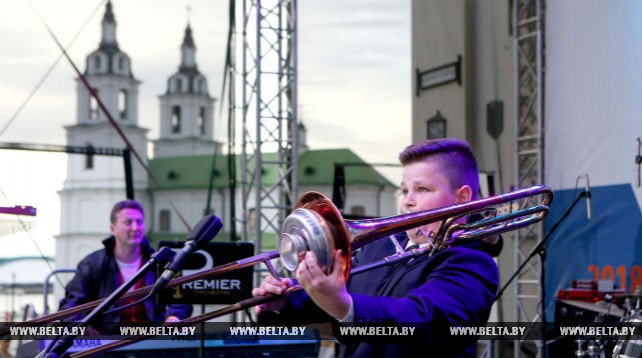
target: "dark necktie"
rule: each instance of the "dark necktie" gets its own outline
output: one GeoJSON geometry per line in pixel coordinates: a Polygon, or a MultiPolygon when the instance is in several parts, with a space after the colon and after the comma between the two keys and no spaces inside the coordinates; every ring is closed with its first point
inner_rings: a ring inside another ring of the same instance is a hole
{"type": "MultiPolygon", "coordinates": [[[[409,260],[403,260],[393,264],[393,265],[388,273],[384,279],[384,282],[381,287],[378,291],[378,295],[381,295],[387,288],[392,280],[396,275],[409,260]]],[[[404,250],[407,252],[411,251],[414,249],[419,248],[419,244],[414,244],[409,246],[404,250]]]]}

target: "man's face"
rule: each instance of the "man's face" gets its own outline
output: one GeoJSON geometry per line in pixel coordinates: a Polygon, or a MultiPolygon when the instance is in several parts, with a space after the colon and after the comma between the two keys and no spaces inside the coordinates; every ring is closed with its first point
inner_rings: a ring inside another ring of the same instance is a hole
{"type": "Polygon", "coordinates": [[[145,226],[143,213],[136,209],[126,208],[118,212],[116,222],[110,225],[112,236],[113,234],[118,245],[130,246],[133,245],[138,245],[142,242],[145,231],[145,226]]]}
{"type": "MultiPolygon", "coordinates": [[[[400,203],[400,214],[423,211],[451,205],[461,202],[471,200],[462,193],[462,188],[469,188],[465,186],[455,191],[451,190],[447,177],[443,174],[442,165],[446,165],[438,158],[431,158],[431,159],[415,162],[404,166],[401,183],[402,199],[400,203]]],[[[440,222],[430,223],[419,228],[414,228],[407,231],[408,236],[413,243],[420,244],[428,241],[427,234],[438,229],[440,222]]]]}

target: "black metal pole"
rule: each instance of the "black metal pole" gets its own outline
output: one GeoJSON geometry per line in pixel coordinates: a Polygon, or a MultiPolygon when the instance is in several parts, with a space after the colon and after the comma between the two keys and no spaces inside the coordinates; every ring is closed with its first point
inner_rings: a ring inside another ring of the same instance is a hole
{"type": "Polygon", "coordinates": [[[545,244],[558,227],[568,216],[579,201],[588,195],[586,191],[582,191],[556,223],[552,226],[550,231],[545,236],[533,249],[527,257],[499,291],[496,297],[496,301],[500,297],[512,281],[518,276],[529,261],[536,255],[540,255],[541,273],[540,287],[542,294],[542,344],[542,354],[543,358],[546,358],[546,324],[545,283],[545,265],[546,251],[545,244]]]}
{"type": "Polygon", "coordinates": [[[124,170],[125,174],[126,190],[126,197],[133,200],[134,198],[133,178],[132,175],[131,154],[130,150],[126,148],[123,151],[124,170]]]}

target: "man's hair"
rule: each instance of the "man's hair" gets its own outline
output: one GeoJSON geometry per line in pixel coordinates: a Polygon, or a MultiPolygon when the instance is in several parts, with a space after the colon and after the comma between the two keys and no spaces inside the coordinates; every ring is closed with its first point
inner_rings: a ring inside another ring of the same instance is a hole
{"type": "Polygon", "coordinates": [[[118,215],[123,209],[135,209],[140,211],[144,215],[144,211],[142,205],[138,202],[134,200],[124,200],[115,204],[112,209],[110,219],[111,223],[114,224],[116,223],[118,215]]]}
{"type": "Polygon", "coordinates": [[[468,142],[459,139],[451,138],[444,138],[440,139],[427,139],[407,147],[399,154],[399,161],[403,166],[435,157],[440,157],[443,161],[442,166],[444,174],[449,181],[452,191],[456,190],[464,185],[469,185],[472,190],[472,199],[476,199],[479,191],[479,180],[477,163],[473,152],[468,142]]]}

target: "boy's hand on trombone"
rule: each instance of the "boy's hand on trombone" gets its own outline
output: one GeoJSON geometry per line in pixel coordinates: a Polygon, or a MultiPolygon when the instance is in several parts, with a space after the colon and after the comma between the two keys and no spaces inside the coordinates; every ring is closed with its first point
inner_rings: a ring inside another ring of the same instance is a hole
{"type": "MultiPolygon", "coordinates": [[[[255,297],[258,297],[283,294],[288,287],[292,286],[293,282],[290,278],[281,278],[280,280],[272,276],[266,276],[259,287],[253,289],[251,294],[255,297]]],[[[276,311],[280,310],[284,302],[284,298],[280,299],[256,306],[255,310],[257,314],[259,314],[264,311],[276,311]]]]}
{"type": "Polygon", "coordinates": [[[343,274],[344,260],[339,249],[334,254],[332,270],[326,275],[323,270],[319,265],[315,254],[311,251],[306,252],[305,257],[299,263],[296,273],[297,280],[315,303],[328,314],[338,319],[341,319],[347,316],[349,311],[351,298],[347,291],[344,273],[343,274]]]}

